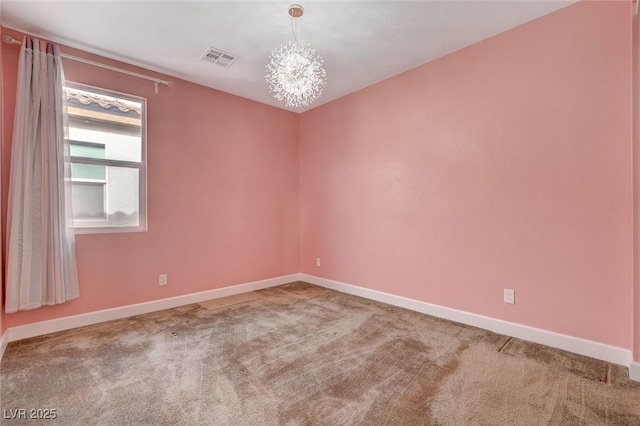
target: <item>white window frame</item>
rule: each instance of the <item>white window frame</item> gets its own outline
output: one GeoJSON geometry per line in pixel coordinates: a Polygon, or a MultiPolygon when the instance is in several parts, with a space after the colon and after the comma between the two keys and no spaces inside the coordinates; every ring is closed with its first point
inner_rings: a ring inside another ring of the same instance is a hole
{"type": "MultiPolygon", "coordinates": [[[[68,81],[65,84],[66,87],[89,91],[107,96],[116,97],[140,103],[142,115],[141,120],[141,161],[139,162],[93,158],[74,156],[70,156],[70,163],[81,164],[111,166],[129,168],[133,168],[138,170],[138,197],[139,219],[138,226],[117,226],[99,225],[108,222],[103,219],[74,219],[74,233],[79,234],[116,233],[131,232],[143,232],[147,230],[147,179],[146,172],[147,168],[146,147],[147,111],[146,102],[146,98],[139,97],[134,95],[74,82],[68,81]],[[85,226],[90,222],[93,226],[85,226]]],[[[105,188],[105,208],[108,212],[108,173],[105,188]]]]}

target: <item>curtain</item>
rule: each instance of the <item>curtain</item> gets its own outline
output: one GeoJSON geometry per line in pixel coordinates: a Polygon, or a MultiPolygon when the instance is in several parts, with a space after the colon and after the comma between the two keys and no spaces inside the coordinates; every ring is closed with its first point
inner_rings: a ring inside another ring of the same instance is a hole
{"type": "Polygon", "coordinates": [[[62,303],[80,296],[75,258],[75,240],[72,225],[69,150],[69,144],[66,135],[66,111],[64,93],[64,78],[59,48],[55,45],[25,36],[20,53],[10,174],[7,222],[6,313],[62,303]]]}

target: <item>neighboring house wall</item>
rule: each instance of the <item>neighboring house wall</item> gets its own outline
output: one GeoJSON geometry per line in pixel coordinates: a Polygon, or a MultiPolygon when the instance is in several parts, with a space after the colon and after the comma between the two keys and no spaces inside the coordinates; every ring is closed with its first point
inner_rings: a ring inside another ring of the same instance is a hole
{"type": "Polygon", "coordinates": [[[632,349],[632,242],[631,63],[631,6],[629,2],[581,2],[302,114],[300,122],[300,168],[301,272],[465,311],[626,348],[632,349]],[[515,306],[502,303],[504,288],[515,289],[515,306]],[[315,266],[316,257],[323,259],[321,268],[315,266]]]}
{"type": "MultiPolygon", "coordinates": [[[[148,117],[147,138],[148,177],[147,181],[148,232],[135,233],[76,235],[81,298],[62,305],[7,315],[4,324],[8,327],[207,290],[299,272],[298,204],[298,118],[296,114],[167,76],[157,76],[174,82],[173,87],[160,86],[160,94],[155,95],[153,83],[71,61],[64,61],[65,73],[68,80],[147,98],[148,117]],[[168,273],[168,286],[158,287],[158,274],[168,273]]],[[[4,97],[7,105],[13,105],[15,98],[18,46],[4,46],[2,62],[5,88],[4,97]]],[[[11,134],[11,129],[3,127],[3,200],[6,200],[11,134]]],[[[63,46],[64,52],[144,73],[149,72],[63,46]]],[[[13,123],[13,108],[4,111],[5,123],[13,123]]],[[[21,34],[3,28],[3,32],[22,40],[21,34]]]]}

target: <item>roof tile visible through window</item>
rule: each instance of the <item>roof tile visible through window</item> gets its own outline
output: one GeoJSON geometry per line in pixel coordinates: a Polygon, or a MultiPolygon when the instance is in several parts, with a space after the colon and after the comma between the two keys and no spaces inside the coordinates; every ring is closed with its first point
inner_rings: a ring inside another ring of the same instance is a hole
{"type": "Polygon", "coordinates": [[[67,88],[67,101],[71,104],[80,104],[84,106],[94,107],[98,106],[103,109],[115,113],[123,113],[126,115],[130,115],[141,116],[141,104],[110,97],[97,95],[83,91],[76,90],[71,88],[67,88]]]}

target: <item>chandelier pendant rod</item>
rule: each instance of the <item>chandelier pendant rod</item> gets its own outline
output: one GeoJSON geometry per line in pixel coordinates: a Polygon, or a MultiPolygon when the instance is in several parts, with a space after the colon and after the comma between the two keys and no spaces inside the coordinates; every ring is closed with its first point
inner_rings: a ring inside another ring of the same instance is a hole
{"type": "Polygon", "coordinates": [[[295,22],[297,18],[292,16],[290,19],[291,19],[291,28],[295,43],[296,42],[298,41],[297,36],[296,26],[296,22],[295,22]]]}

